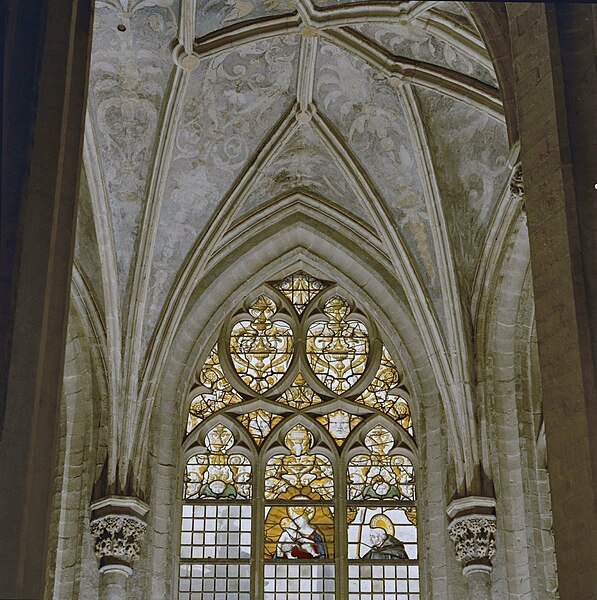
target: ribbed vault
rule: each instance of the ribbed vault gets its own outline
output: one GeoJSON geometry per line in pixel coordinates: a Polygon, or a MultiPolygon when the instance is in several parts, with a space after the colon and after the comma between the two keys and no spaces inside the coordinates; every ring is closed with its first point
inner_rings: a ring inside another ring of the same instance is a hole
{"type": "MultiPolygon", "coordinates": [[[[155,393],[174,356],[173,346],[204,282],[233,261],[246,264],[247,272],[268,280],[267,266],[294,252],[308,252],[315,262],[317,244],[347,255],[357,252],[364,265],[383,265],[384,275],[359,276],[358,286],[383,276],[395,282],[394,292],[417,340],[416,354],[425,354],[446,415],[458,490],[473,490],[481,460],[474,411],[474,321],[492,246],[508,237],[494,235],[510,198],[509,184],[516,155],[510,152],[500,93],[488,52],[464,4],[457,2],[351,2],[296,0],[105,0],[97,2],[85,147],[86,197],[80,217],[80,243],[76,261],[105,326],[113,446],[106,474],[116,488],[142,485],[138,476],[127,483],[127,475],[142,462],[155,393]],[[99,261],[88,248],[99,246],[99,261]]],[[[335,280],[349,276],[338,266],[335,280]]]]}

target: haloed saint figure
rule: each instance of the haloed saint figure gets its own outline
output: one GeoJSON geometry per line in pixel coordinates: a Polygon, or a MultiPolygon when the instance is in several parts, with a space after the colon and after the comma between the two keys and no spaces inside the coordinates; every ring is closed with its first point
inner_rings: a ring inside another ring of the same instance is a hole
{"type": "Polygon", "coordinates": [[[191,389],[183,452],[187,458],[184,475],[178,600],[226,598],[230,600],[296,600],[300,598],[327,600],[420,600],[418,565],[414,458],[418,455],[412,427],[408,393],[402,373],[382,340],[381,331],[351,295],[337,284],[297,271],[282,279],[264,284],[231,312],[207,358],[197,369],[191,389]]]}
{"type": "Polygon", "coordinates": [[[370,524],[371,530],[369,537],[371,548],[362,558],[368,560],[379,560],[408,559],[404,543],[394,536],[394,526],[390,519],[383,515],[377,515],[372,518],[370,524]]]}

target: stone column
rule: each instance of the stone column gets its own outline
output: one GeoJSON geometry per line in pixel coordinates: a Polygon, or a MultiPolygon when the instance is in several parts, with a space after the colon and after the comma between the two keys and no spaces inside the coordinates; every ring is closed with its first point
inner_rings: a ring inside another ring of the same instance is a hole
{"type": "Polygon", "coordinates": [[[595,114],[597,83],[595,56],[597,49],[597,10],[594,5],[578,3],[507,2],[506,6],[509,20],[516,100],[524,178],[525,203],[528,220],[543,408],[549,476],[552,497],[553,525],[560,597],[578,600],[594,600],[597,596],[597,407],[597,145],[597,120],[595,114]]]}
{"type": "Polygon", "coordinates": [[[466,578],[469,592],[468,600],[491,600],[491,574],[492,568],[491,559],[495,552],[495,534],[496,530],[495,499],[486,497],[467,497],[453,501],[448,508],[447,513],[451,520],[448,529],[450,537],[455,545],[456,558],[463,564],[463,574],[466,578]]]}
{"type": "Polygon", "coordinates": [[[3,5],[0,34],[3,67],[2,102],[2,159],[0,163],[0,336],[0,508],[0,598],[36,599],[44,597],[51,517],[56,481],[57,444],[64,364],[64,357],[81,165],[94,1],[90,0],[38,0],[34,1],[7,0],[3,5]]]}
{"type": "Polygon", "coordinates": [[[125,600],[127,596],[127,578],[133,573],[132,565],[138,559],[140,551],[140,543],[145,533],[146,527],[145,516],[148,511],[148,505],[133,497],[111,496],[95,502],[91,505],[92,514],[90,528],[95,540],[95,552],[99,562],[100,582],[100,600],[125,600]]]}

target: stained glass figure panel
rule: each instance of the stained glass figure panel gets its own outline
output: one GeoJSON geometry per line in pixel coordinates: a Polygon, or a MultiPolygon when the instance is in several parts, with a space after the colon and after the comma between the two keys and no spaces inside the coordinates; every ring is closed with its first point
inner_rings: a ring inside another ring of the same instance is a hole
{"type": "MultiPolygon", "coordinates": [[[[350,453],[346,474],[347,511],[337,509],[346,505],[336,497],[332,456],[373,411],[355,407],[352,401],[383,413],[412,434],[411,410],[403,396],[402,375],[383,344],[379,365],[373,362],[379,354],[370,355],[369,332],[376,330],[369,320],[341,295],[328,289],[334,284],[323,282],[301,271],[276,282],[248,305],[247,312],[234,316],[228,338],[221,337],[198,374],[187,418],[185,448],[197,448],[185,468],[180,554],[179,600],[337,600],[336,577],[349,585],[348,595],[341,600],[420,600],[418,573],[414,467],[397,444],[389,424],[364,428],[361,449],[350,453]],[[242,425],[257,444],[249,449],[234,438],[242,425]],[[253,490],[253,472],[247,452],[257,455],[259,489],[253,490]],[[250,573],[255,551],[263,555],[263,571],[250,573]],[[214,425],[206,434],[199,424],[217,411],[214,425]],[[320,428],[312,419],[325,427],[335,442],[317,435],[320,428]],[[336,548],[336,528],[342,532],[342,547],[336,548]],[[257,519],[263,539],[253,536],[257,519]],[[305,341],[293,337],[306,329],[305,341]],[[284,427],[286,417],[293,419],[292,426],[284,427]],[[334,409],[324,408],[327,401],[333,401],[334,409]],[[283,294],[296,309],[287,311],[288,304],[283,294]],[[250,409],[238,404],[253,402],[250,409]]],[[[400,439],[411,447],[410,440],[400,432],[400,439]]]]}
{"type": "Polygon", "coordinates": [[[228,454],[234,443],[234,438],[232,432],[222,424],[217,424],[206,436],[205,443],[209,452],[205,454],[196,454],[189,459],[186,466],[184,480],[184,499],[221,499],[230,500],[251,498],[252,471],[250,461],[245,456],[238,454],[228,454]]]}
{"type": "Polygon", "coordinates": [[[348,558],[353,559],[395,561],[414,559],[418,557],[417,544],[416,511],[415,507],[384,507],[350,506],[348,510],[349,517],[348,530],[348,558]]]}
{"type": "Polygon", "coordinates": [[[222,370],[219,357],[217,351],[217,347],[214,347],[211,352],[203,367],[199,372],[197,377],[199,385],[209,389],[209,392],[199,393],[192,401],[190,405],[186,428],[187,434],[199,424],[208,416],[230,405],[237,404],[244,400],[233,388],[227,380],[222,370]]]}
{"type": "Polygon", "coordinates": [[[291,325],[280,319],[272,320],[278,309],[274,301],[266,295],[261,295],[249,307],[250,320],[242,320],[234,325],[230,337],[230,354],[235,369],[246,384],[256,392],[264,392],[277,383],[286,372],[292,358],[293,346],[293,335],[291,325]]]}
{"type": "Polygon", "coordinates": [[[183,511],[181,541],[181,559],[249,559],[251,555],[251,505],[234,505],[222,504],[216,505],[194,504],[184,504],[183,511]]]}
{"type": "Polygon", "coordinates": [[[283,506],[266,506],[265,525],[265,537],[264,542],[265,558],[283,561],[292,560],[319,560],[332,559],[334,555],[334,531],[333,508],[328,506],[318,505],[283,506]]]}
{"type": "Polygon", "coordinates": [[[178,600],[250,600],[251,579],[250,574],[250,564],[182,564],[180,568],[178,600]]]}
{"type": "Polygon", "coordinates": [[[257,444],[260,445],[269,434],[274,427],[283,420],[283,417],[272,413],[263,409],[259,409],[252,411],[236,417],[245,427],[249,432],[257,444]]]}
{"type": "Polygon", "coordinates": [[[320,499],[332,499],[334,486],[332,466],[328,458],[320,454],[309,454],[314,442],[312,434],[303,425],[296,425],[285,435],[284,442],[290,454],[277,454],[270,458],[265,469],[265,499],[291,499],[297,497],[319,500],[320,499]]]}
{"type": "Polygon", "coordinates": [[[335,564],[324,564],[288,563],[286,564],[266,564],[264,568],[264,600],[335,600],[335,564]]]}
{"type": "Polygon", "coordinates": [[[351,432],[358,423],[362,421],[361,417],[354,415],[343,410],[340,409],[333,412],[315,418],[326,427],[338,445],[342,445],[351,432]]]}
{"type": "Polygon", "coordinates": [[[365,370],[369,351],[369,342],[367,328],[362,322],[353,319],[348,320],[351,309],[347,301],[339,296],[334,296],[324,304],[323,312],[328,319],[315,321],[309,328],[307,335],[307,359],[317,378],[332,391],[339,395],[350,389],[359,379],[365,370]]]}
{"type": "Polygon", "coordinates": [[[301,271],[299,271],[277,282],[273,283],[273,286],[282,292],[293,304],[299,315],[303,313],[306,307],[317,294],[328,286],[323,282],[301,271]]]}
{"type": "Polygon", "coordinates": [[[300,410],[321,402],[322,400],[311,388],[306,382],[303,376],[299,373],[292,384],[276,401],[300,410]]]}
{"type": "Polygon", "coordinates": [[[394,439],[390,432],[380,426],[376,426],[368,434],[365,439],[365,444],[370,454],[360,454],[351,459],[348,466],[347,480],[348,484],[348,499],[353,500],[394,500],[398,501],[415,499],[414,469],[409,459],[401,455],[388,455],[394,445],[394,439]]]}
{"type": "Polygon", "coordinates": [[[386,414],[399,423],[401,426],[412,434],[412,426],[411,413],[407,401],[395,392],[392,392],[401,382],[402,377],[398,371],[387,348],[383,345],[381,359],[379,367],[374,377],[369,385],[363,393],[358,397],[356,401],[367,406],[378,409],[386,414]]]}
{"type": "Polygon", "coordinates": [[[349,564],[349,600],[420,600],[418,565],[366,564],[349,564]]]}

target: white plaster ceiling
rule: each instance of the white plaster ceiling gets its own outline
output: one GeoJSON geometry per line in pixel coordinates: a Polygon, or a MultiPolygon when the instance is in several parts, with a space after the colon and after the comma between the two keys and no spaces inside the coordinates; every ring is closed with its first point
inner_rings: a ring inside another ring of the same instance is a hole
{"type": "MultiPolygon", "coordinates": [[[[487,52],[464,5],[456,2],[343,2],[339,0],[181,0],[98,0],[96,6],[85,145],[85,166],[90,198],[81,205],[77,260],[113,331],[109,345],[123,360],[114,358],[122,396],[134,398],[146,353],[183,269],[197,247],[213,253],[229,227],[292,192],[301,191],[330,205],[376,236],[392,261],[408,261],[438,327],[438,343],[453,347],[466,335],[462,312],[469,310],[487,232],[511,175],[507,135],[496,79],[487,52]],[[388,242],[395,237],[403,255],[394,259],[388,242]],[[95,235],[90,230],[89,219],[95,220],[95,235]],[[371,209],[373,197],[380,207],[371,209]]],[[[453,371],[468,371],[466,364],[451,364],[453,371]]]]}

